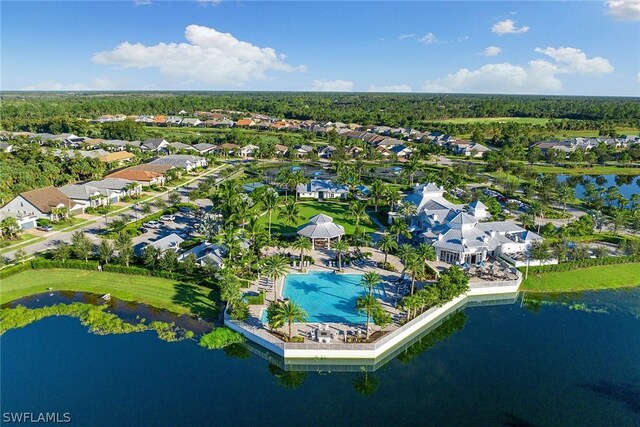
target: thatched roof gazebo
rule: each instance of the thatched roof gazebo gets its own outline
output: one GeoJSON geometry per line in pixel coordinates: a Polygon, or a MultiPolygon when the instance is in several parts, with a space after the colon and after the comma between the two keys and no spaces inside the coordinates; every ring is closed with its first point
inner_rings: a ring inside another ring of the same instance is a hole
{"type": "Polygon", "coordinates": [[[308,224],[301,226],[298,230],[296,234],[310,238],[312,242],[312,248],[316,250],[316,247],[325,248],[330,248],[332,241],[340,240],[340,238],[346,233],[343,227],[334,223],[332,218],[324,214],[320,214],[313,217],[308,224]]]}

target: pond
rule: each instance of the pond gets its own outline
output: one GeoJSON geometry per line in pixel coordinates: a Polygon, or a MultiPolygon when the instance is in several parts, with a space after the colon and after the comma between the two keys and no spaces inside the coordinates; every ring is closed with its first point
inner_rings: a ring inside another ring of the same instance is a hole
{"type": "Polygon", "coordinates": [[[565,182],[567,181],[576,188],[576,197],[581,198],[585,195],[584,183],[592,182],[597,186],[602,187],[606,189],[612,186],[616,186],[624,197],[628,199],[630,198],[632,194],[640,194],[640,177],[629,175],[599,175],[595,176],[587,175],[578,176],[566,175],[557,175],[558,182],[565,182]]]}
{"type": "Polygon", "coordinates": [[[324,425],[640,425],[640,288],[630,290],[538,298],[505,305],[470,307],[452,317],[448,322],[374,372],[313,372],[285,371],[250,352],[246,346],[235,346],[222,351],[205,350],[192,341],[169,343],[158,340],[153,332],[104,336],[92,335],[75,318],[48,318],[21,329],[11,330],[1,337],[1,401],[3,412],[68,412],[76,425],[285,425],[289,424],[324,425]]]}

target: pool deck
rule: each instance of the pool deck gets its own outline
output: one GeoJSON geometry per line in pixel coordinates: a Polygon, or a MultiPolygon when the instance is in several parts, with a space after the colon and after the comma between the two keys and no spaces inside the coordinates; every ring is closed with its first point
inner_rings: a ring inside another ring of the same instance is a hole
{"type": "MultiPolygon", "coordinates": [[[[305,338],[303,343],[284,342],[272,334],[261,320],[262,312],[273,298],[282,299],[283,278],[274,285],[265,278],[261,278],[252,283],[248,290],[253,292],[266,291],[265,305],[253,305],[249,307],[250,317],[244,322],[231,321],[225,313],[225,323],[233,329],[243,334],[253,341],[285,357],[301,358],[326,357],[376,357],[416,333],[440,321],[451,312],[463,307],[469,298],[517,294],[522,278],[520,273],[503,262],[497,261],[490,262],[482,271],[476,270],[470,279],[469,292],[440,307],[430,309],[403,325],[404,312],[395,307],[395,303],[400,300],[406,291],[406,284],[403,290],[394,285],[401,275],[402,264],[396,256],[389,255],[387,260],[399,271],[393,272],[378,268],[377,263],[384,260],[384,254],[376,248],[361,248],[361,252],[371,252],[371,257],[358,263],[343,267],[342,274],[362,274],[372,271],[380,274],[387,296],[384,300],[379,299],[381,304],[392,316],[393,322],[383,329],[371,323],[370,332],[373,336],[369,342],[362,342],[366,334],[365,324],[325,323],[295,323],[292,327],[292,335],[305,338]],[[330,343],[319,343],[317,337],[320,332],[331,337],[330,343]]],[[[327,265],[327,260],[335,258],[335,253],[327,249],[319,249],[307,254],[314,259],[315,263],[306,267],[291,267],[288,274],[299,274],[307,272],[336,272],[337,268],[327,265]]],[[[428,262],[437,271],[450,267],[450,265],[438,262],[428,262]]],[[[266,254],[271,255],[282,251],[270,247],[266,254]]],[[[417,290],[429,282],[416,282],[417,290]]],[[[286,326],[278,332],[288,332],[286,326]]]]}

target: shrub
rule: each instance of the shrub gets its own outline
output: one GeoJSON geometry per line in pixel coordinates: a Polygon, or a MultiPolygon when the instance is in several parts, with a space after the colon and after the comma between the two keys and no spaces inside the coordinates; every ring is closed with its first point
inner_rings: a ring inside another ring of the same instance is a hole
{"type": "Polygon", "coordinates": [[[0,271],[0,279],[3,279],[13,275],[32,268],[30,261],[13,266],[7,267],[1,270],[0,271]]]}
{"type": "Polygon", "coordinates": [[[264,304],[265,294],[264,290],[261,290],[259,294],[257,295],[250,295],[246,297],[246,300],[247,304],[252,305],[260,305],[264,304]]]}
{"type": "Polygon", "coordinates": [[[244,337],[240,334],[226,327],[219,327],[204,335],[200,338],[199,345],[208,349],[220,349],[232,344],[241,343],[245,341],[244,337]]]}
{"type": "Polygon", "coordinates": [[[386,263],[382,261],[377,263],[377,267],[382,269],[394,272],[398,271],[397,270],[391,263],[387,262],[386,263]]]}
{"type": "MultiPolygon", "coordinates": [[[[529,267],[529,273],[561,272],[569,271],[580,268],[584,268],[596,266],[622,264],[627,263],[640,262],[640,256],[622,256],[618,257],[590,258],[561,263],[554,265],[549,265],[529,267]]],[[[524,272],[524,266],[519,269],[524,272]]]]}

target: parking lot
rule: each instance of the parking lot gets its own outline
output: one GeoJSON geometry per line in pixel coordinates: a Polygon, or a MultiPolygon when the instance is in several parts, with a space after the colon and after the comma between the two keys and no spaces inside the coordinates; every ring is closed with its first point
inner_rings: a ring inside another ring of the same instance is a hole
{"type": "Polygon", "coordinates": [[[187,217],[184,213],[176,212],[174,221],[164,221],[160,220],[161,225],[159,229],[145,228],[147,231],[141,235],[134,238],[133,241],[135,251],[139,254],[146,245],[151,242],[167,236],[173,233],[177,234],[184,239],[187,240],[192,237],[197,233],[197,227],[200,221],[198,218],[192,217],[187,217]]]}

